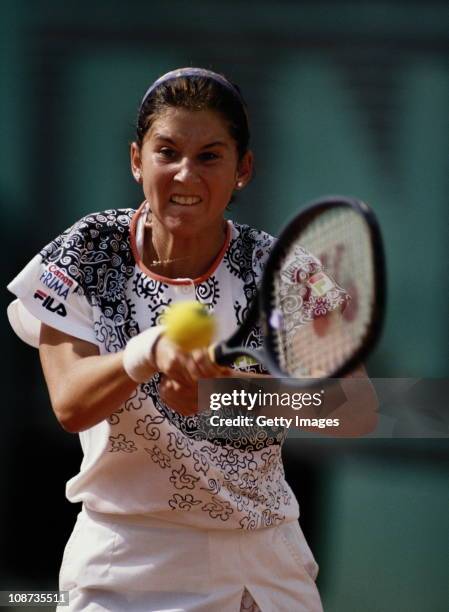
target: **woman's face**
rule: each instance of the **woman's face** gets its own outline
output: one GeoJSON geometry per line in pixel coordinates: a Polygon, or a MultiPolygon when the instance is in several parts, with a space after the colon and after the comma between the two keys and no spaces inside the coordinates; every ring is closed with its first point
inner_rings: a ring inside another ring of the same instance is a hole
{"type": "Polygon", "coordinates": [[[222,223],[223,213],[230,200],[234,189],[243,187],[250,180],[252,165],[252,156],[249,151],[239,163],[236,144],[230,134],[226,123],[219,114],[210,110],[192,111],[180,108],[169,108],[155,120],[145,137],[141,149],[134,142],[131,148],[131,163],[134,176],[139,176],[146,199],[150,204],[153,215],[171,233],[191,236],[222,223]]]}

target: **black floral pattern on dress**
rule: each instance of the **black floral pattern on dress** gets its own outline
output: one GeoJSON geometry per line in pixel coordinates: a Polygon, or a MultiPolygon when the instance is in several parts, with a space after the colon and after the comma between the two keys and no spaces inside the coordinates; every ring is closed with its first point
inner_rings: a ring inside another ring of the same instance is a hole
{"type": "Polygon", "coordinates": [[[138,450],[135,444],[132,440],[127,440],[124,434],[118,434],[118,436],[109,436],[110,443],[110,447],[109,452],[119,452],[121,451],[126,453],[130,453],[135,452],[138,450]]]}
{"type": "Polygon", "coordinates": [[[212,309],[217,303],[220,296],[220,291],[219,284],[216,278],[213,275],[201,283],[197,284],[195,288],[196,299],[210,309],[212,309]]]}
{"type": "MultiPolygon", "coordinates": [[[[147,459],[149,465],[167,475],[167,508],[177,512],[200,512],[221,525],[228,523],[249,530],[276,524],[284,519],[284,510],[293,504],[293,497],[285,482],[281,459],[281,445],[287,432],[282,428],[211,428],[208,415],[182,416],[166,406],[159,396],[160,375],[156,374],[146,383],[139,385],[125,403],[107,419],[110,431],[108,451],[124,458],[131,453],[142,453],[147,459]]],[[[116,352],[124,348],[128,340],[140,332],[137,311],[142,302],[149,315],[141,324],[143,329],[159,324],[162,314],[171,302],[168,285],[148,277],[136,267],[131,248],[129,230],[133,209],[107,211],[86,216],[43,249],[41,254],[45,263],[54,262],[79,284],[74,291],[86,298],[93,311],[95,337],[106,352],[116,352]]],[[[267,234],[234,223],[234,235],[222,261],[224,267],[236,281],[237,290],[231,304],[237,326],[242,322],[256,293],[264,265],[273,241],[267,234]]],[[[213,310],[224,297],[216,273],[195,287],[196,299],[213,310]]],[[[262,345],[263,337],[259,327],[255,325],[246,338],[247,345],[257,348],[262,345]]],[[[256,366],[253,371],[262,371],[256,366]]]]}
{"type": "Polygon", "coordinates": [[[200,479],[197,477],[187,473],[187,469],[185,465],[182,465],[178,470],[174,469],[171,476],[169,480],[173,485],[177,489],[194,489],[196,484],[200,479]]]}
{"type": "Polygon", "coordinates": [[[160,447],[155,445],[151,448],[146,448],[144,449],[149,455],[154,463],[157,463],[161,468],[165,468],[170,467],[170,456],[161,449],[160,447]]]}
{"type": "Polygon", "coordinates": [[[185,495],[178,494],[174,494],[168,503],[170,508],[173,510],[177,510],[190,511],[193,507],[197,506],[202,503],[201,500],[194,499],[193,495],[189,494],[185,495]]]}
{"type": "Polygon", "coordinates": [[[171,304],[172,300],[170,299],[166,299],[164,293],[168,286],[160,281],[150,278],[141,272],[137,273],[133,281],[134,291],[137,297],[145,297],[148,301],[148,308],[150,312],[150,326],[153,326],[161,324],[161,319],[166,308],[171,304]]]}
{"type": "Polygon", "coordinates": [[[93,325],[97,340],[102,343],[108,352],[115,352],[124,348],[128,339],[140,332],[137,322],[134,318],[135,313],[131,303],[127,301],[126,292],[127,283],[134,273],[135,265],[130,246],[129,227],[131,218],[135,211],[131,209],[111,210],[87,215],[44,248],[40,254],[46,263],[57,262],[58,266],[77,282],[76,292],[85,296],[91,306],[95,307],[101,313],[93,325]]]}

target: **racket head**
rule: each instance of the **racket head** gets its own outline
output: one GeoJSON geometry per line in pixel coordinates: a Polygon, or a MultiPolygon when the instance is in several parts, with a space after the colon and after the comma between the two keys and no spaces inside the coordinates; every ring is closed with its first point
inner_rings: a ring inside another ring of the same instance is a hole
{"type": "Polygon", "coordinates": [[[376,217],[368,205],[356,199],[339,196],[329,196],[309,203],[285,228],[280,235],[267,262],[259,295],[261,318],[265,339],[265,351],[264,360],[271,373],[277,376],[320,380],[326,378],[343,376],[361,363],[377,342],[383,326],[386,297],[385,257],[380,229],[376,217]],[[301,246],[321,260],[325,274],[349,294],[351,300],[329,331],[320,337],[314,332],[315,318],[304,325],[295,324],[294,318],[300,310],[302,297],[298,293],[305,288],[291,283],[285,284],[282,275],[301,246]],[[291,305],[297,300],[298,312],[291,305]],[[302,340],[295,340],[301,334],[302,340]]]}

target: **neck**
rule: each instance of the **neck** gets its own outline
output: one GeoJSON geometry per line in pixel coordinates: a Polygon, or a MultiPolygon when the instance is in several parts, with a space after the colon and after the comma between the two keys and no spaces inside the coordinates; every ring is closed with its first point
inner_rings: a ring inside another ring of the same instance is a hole
{"type": "Polygon", "coordinates": [[[210,228],[199,235],[172,234],[164,227],[159,224],[157,220],[153,218],[151,222],[145,225],[145,233],[143,261],[147,268],[160,275],[169,278],[198,278],[207,272],[220,252],[226,239],[227,231],[227,222],[222,218],[215,228],[210,228]]]}

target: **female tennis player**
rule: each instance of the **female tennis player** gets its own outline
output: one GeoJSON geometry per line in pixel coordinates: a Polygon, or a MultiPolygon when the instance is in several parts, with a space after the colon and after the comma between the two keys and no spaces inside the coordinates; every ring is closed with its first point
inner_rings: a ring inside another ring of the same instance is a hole
{"type": "MultiPolygon", "coordinates": [[[[298,525],[298,504],[285,480],[280,451],[286,430],[241,429],[211,436],[197,412],[196,385],[198,378],[224,376],[230,371],[211,362],[205,349],[184,353],[165,337],[161,318],[168,305],[187,299],[197,300],[213,311],[218,322],[217,340],[226,338],[242,321],[256,290],[273,238],[265,233],[224,219],[224,212],[235,191],[244,188],[251,179],[253,156],[250,150],[247,110],[239,89],[223,76],[205,69],[185,68],[161,76],[146,92],[138,114],[136,139],[131,146],[131,172],[142,187],[145,200],[137,210],[119,208],[87,215],[47,245],[8,286],[19,297],[9,308],[9,317],[20,338],[38,347],[54,413],[65,430],[78,433],[84,455],[80,471],[67,483],[67,498],[83,505],[63,556],[59,589],[71,591],[69,610],[152,611],[317,611],[322,609],[315,581],[318,567],[298,525]]],[[[255,327],[246,341],[261,345],[261,330],[255,327]]],[[[316,272],[317,260],[305,254],[305,267],[311,262],[316,272]]]]}

